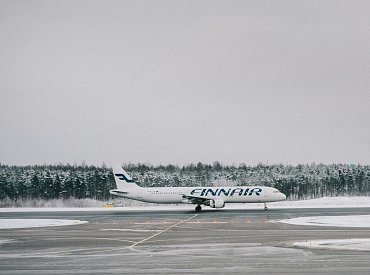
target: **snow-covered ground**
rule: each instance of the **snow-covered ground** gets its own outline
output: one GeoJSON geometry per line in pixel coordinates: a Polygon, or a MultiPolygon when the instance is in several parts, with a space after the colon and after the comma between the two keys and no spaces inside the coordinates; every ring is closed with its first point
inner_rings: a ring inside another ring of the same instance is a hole
{"type": "Polygon", "coordinates": [[[0,229],[4,229],[25,228],[44,227],[55,226],[59,226],[74,225],[88,223],[87,221],[73,220],[51,219],[0,219],[0,229]]]}
{"type": "Polygon", "coordinates": [[[297,225],[329,226],[344,227],[370,227],[370,215],[348,215],[344,216],[322,216],[302,217],[280,220],[278,222],[297,225]]]}
{"type": "Polygon", "coordinates": [[[317,199],[304,200],[294,201],[284,201],[272,203],[268,204],[270,208],[337,208],[360,207],[370,207],[370,197],[362,196],[356,197],[325,197],[317,199]]]}
{"type": "MultiPolygon", "coordinates": [[[[268,207],[271,209],[298,208],[326,208],[361,207],[370,207],[370,197],[323,197],[325,198],[295,201],[287,201],[268,203],[268,207]]],[[[0,212],[19,212],[42,211],[107,211],[142,210],[189,210],[194,209],[194,205],[181,204],[179,205],[163,205],[147,204],[149,205],[135,206],[122,206],[109,208],[97,207],[88,207],[82,208],[78,207],[74,208],[69,207],[69,208],[52,207],[42,208],[0,208],[0,212]]],[[[225,209],[262,209],[264,204],[258,203],[254,203],[252,204],[226,204],[225,209]]],[[[209,208],[208,206],[203,208],[209,208]]]]}

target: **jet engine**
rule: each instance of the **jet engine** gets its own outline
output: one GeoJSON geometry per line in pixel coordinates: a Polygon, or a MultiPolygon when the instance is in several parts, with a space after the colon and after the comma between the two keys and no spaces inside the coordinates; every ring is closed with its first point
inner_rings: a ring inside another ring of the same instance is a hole
{"type": "Polygon", "coordinates": [[[210,200],[210,207],[215,208],[223,208],[225,205],[224,201],[221,199],[217,199],[213,200],[210,200]]]}

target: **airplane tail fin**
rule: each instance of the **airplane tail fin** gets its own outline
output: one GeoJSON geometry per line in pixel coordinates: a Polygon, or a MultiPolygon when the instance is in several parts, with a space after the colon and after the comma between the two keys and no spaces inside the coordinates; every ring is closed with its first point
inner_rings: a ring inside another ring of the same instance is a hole
{"type": "Polygon", "coordinates": [[[113,167],[113,172],[115,180],[116,185],[118,190],[122,190],[134,188],[140,188],[121,166],[118,165],[113,167]]]}

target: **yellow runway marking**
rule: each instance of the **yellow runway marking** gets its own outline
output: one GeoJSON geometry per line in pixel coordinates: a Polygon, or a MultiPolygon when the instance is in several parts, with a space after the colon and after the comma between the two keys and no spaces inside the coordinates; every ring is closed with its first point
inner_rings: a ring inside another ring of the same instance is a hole
{"type": "Polygon", "coordinates": [[[164,229],[159,232],[148,237],[140,241],[135,243],[128,248],[135,250],[134,249],[134,247],[151,239],[171,229],[192,219],[198,216],[200,214],[196,214],[188,219],[182,220],[179,222],[164,229]]]}

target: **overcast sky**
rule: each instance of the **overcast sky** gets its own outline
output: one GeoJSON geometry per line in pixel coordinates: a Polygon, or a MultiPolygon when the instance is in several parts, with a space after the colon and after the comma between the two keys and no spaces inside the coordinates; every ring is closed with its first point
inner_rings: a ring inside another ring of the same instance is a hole
{"type": "Polygon", "coordinates": [[[280,163],[286,164],[309,163],[353,163],[370,164],[370,1],[188,1],[2,1],[0,7],[0,163],[21,165],[67,163],[108,164],[138,162],[186,164],[199,161],[209,163],[216,161],[233,164],[280,163]]]}

